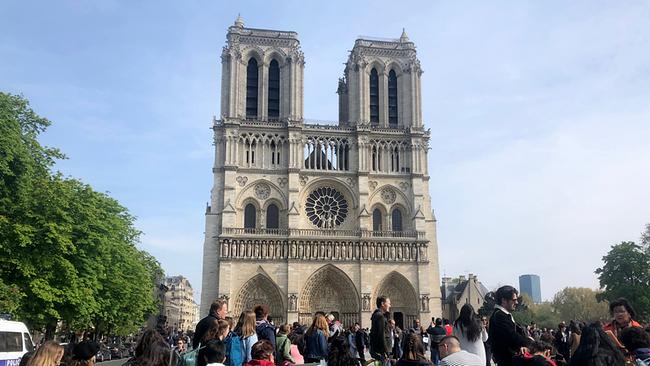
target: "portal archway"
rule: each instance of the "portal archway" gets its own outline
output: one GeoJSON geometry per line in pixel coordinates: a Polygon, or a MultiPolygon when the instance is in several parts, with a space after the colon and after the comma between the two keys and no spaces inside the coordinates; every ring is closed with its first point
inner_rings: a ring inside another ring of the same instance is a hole
{"type": "Polygon", "coordinates": [[[239,293],[231,314],[236,318],[243,311],[248,310],[252,310],[256,305],[265,304],[269,306],[269,315],[276,324],[282,324],[285,320],[286,311],[282,300],[283,298],[280,290],[273,280],[263,274],[257,274],[246,282],[242,287],[239,293]]]}
{"type": "Polygon", "coordinates": [[[320,268],[309,277],[301,293],[299,305],[299,322],[302,324],[311,324],[314,313],[318,311],[335,315],[341,322],[346,327],[360,321],[360,297],[354,284],[350,278],[340,269],[330,264],[320,268]]]}
{"type": "Polygon", "coordinates": [[[403,324],[396,324],[403,329],[409,329],[413,324],[414,320],[419,319],[418,310],[418,298],[415,289],[408,279],[396,271],[392,271],[381,280],[376,289],[373,298],[373,304],[375,303],[378,296],[387,296],[391,301],[391,312],[396,322],[400,321],[403,324]]]}

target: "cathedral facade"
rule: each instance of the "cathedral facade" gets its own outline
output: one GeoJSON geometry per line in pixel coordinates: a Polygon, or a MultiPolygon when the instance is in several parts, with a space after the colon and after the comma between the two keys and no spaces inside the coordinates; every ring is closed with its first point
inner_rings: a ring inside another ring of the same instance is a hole
{"type": "Polygon", "coordinates": [[[331,312],[346,326],[358,322],[368,327],[377,296],[383,295],[391,297],[393,317],[399,325],[408,327],[416,318],[427,324],[430,318],[441,314],[436,222],[431,205],[427,167],[429,135],[422,122],[420,85],[421,71],[414,43],[403,33],[399,40],[357,39],[346,63],[343,78],[338,80],[339,121],[330,124],[311,123],[303,118],[303,88],[304,58],[296,32],[247,28],[239,17],[227,34],[227,43],[222,52],[221,117],[213,123],[215,154],[211,200],[207,208],[203,263],[201,314],[205,315],[213,299],[225,299],[233,316],[258,304],[268,304],[275,324],[298,321],[309,325],[315,311],[331,312]]]}

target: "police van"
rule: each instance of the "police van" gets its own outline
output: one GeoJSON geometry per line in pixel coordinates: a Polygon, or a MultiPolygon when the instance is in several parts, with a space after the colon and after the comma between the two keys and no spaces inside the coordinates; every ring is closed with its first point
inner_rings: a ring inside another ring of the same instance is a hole
{"type": "Polygon", "coordinates": [[[0,319],[0,366],[18,366],[23,355],[28,352],[34,350],[34,346],[29,332],[25,324],[20,322],[4,320],[0,319]]]}

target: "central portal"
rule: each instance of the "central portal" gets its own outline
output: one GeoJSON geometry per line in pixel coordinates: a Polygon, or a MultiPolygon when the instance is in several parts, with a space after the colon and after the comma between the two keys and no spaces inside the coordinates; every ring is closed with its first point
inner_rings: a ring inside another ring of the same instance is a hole
{"type": "Polygon", "coordinates": [[[314,314],[319,311],[332,314],[345,325],[350,325],[360,321],[360,297],[352,281],[344,272],[332,265],[325,265],[312,274],[306,283],[300,299],[299,308],[299,317],[298,321],[302,324],[311,325],[314,314]]]}

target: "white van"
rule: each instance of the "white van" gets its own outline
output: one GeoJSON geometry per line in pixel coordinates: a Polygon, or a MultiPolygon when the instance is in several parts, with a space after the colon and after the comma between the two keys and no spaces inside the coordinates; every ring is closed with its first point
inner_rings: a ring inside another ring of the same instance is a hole
{"type": "Polygon", "coordinates": [[[25,324],[21,322],[9,321],[0,319],[0,366],[18,366],[23,355],[28,352],[34,350],[34,346],[29,332],[25,324]]]}

